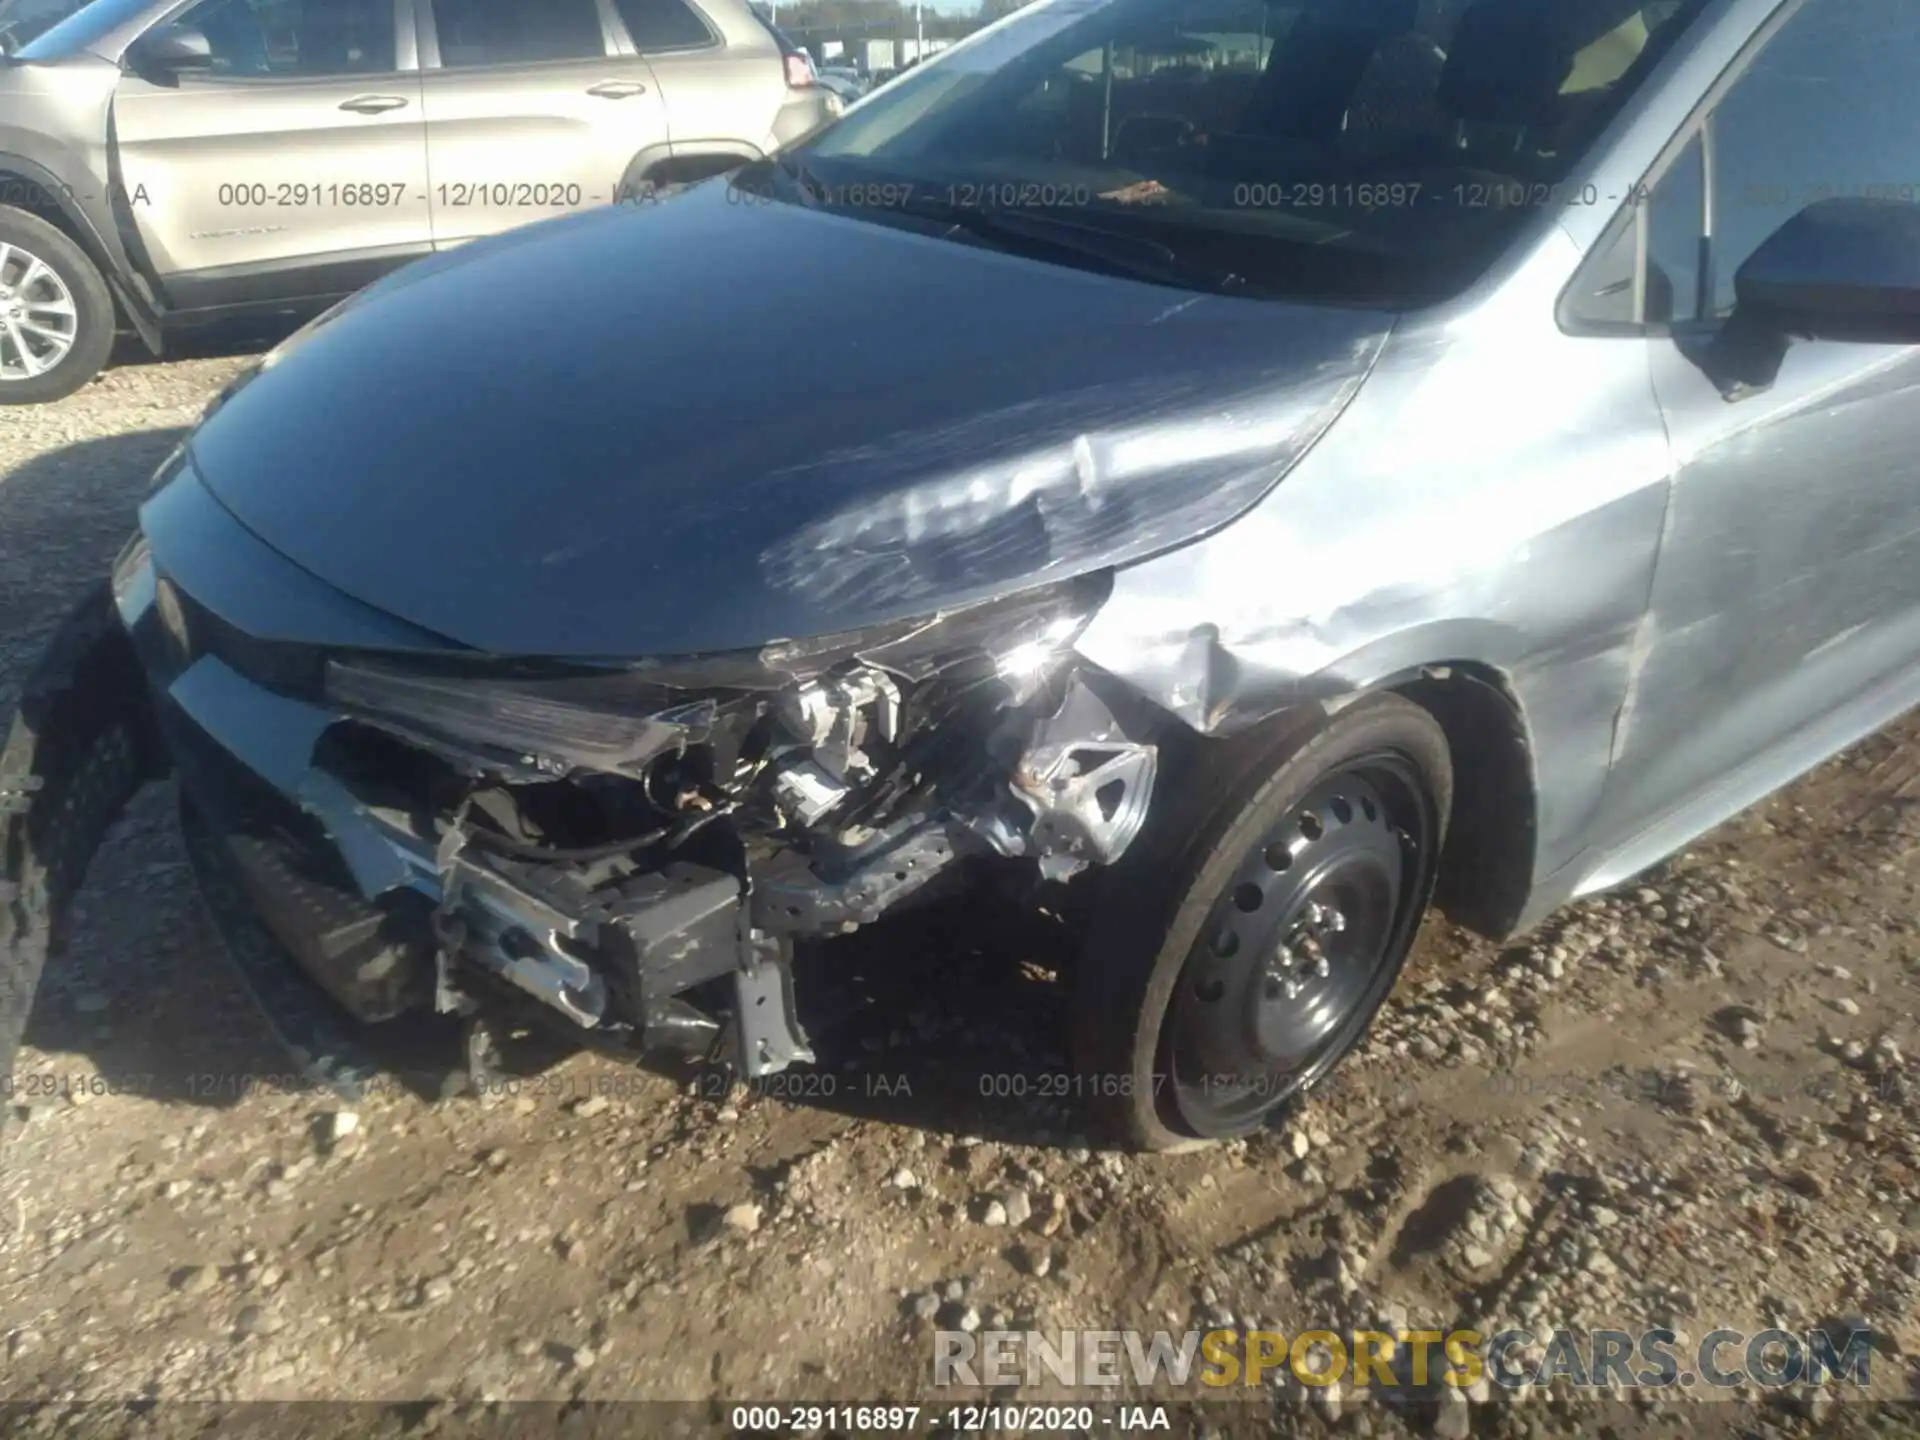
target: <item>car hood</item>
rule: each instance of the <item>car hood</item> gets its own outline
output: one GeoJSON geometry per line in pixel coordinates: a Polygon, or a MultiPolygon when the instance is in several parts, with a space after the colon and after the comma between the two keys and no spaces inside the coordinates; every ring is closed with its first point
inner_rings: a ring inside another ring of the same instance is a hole
{"type": "Polygon", "coordinates": [[[902,619],[1151,555],[1220,527],[1254,504],[1332,421],[1363,379],[1392,322],[1385,314],[1198,294],[1041,263],[923,233],[752,197],[714,181],[652,206],[609,209],[513,232],[403,270],[291,341],[211,415],[190,441],[194,468],[238,521],[297,565],[355,598],[462,644],[501,654],[626,658],[737,649],[902,619]]]}

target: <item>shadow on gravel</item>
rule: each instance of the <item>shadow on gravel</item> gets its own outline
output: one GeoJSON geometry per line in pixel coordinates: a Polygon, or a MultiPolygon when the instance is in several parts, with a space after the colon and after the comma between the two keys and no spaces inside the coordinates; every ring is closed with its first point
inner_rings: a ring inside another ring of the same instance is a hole
{"type": "Polygon", "coordinates": [[[1086,1126],[1084,1092],[1066,1053],[1066,998],[1080,937],[1073,923],[997,896],[967,895],[826,944],[798,971],[804,1012],[808,995],[823,1014],[806,1014],[820,1058],[821,1093],[796,1099],[836,1112],[939,1132],[1024,1144],[1077,1142],[1086,1126]]]}
{"type": "Polygon", "coordinates": [[[139,337],[127,331],[119,334],[109,361],[109,370],[190,360],[244,356],[264,351],[286,338],[321,308],[316,306],[278,314],[223,321],[168,334],[165,354],[156,358],[139,337]]]}
{"type": "Polygon", "coordinates": [[[0,445],[0,713],[10,719],[21,681],[56,625],[103,577],[134,528],[136,513],[155,468],[186,432],[177,426],[84,441],[8,467],[5,447],[0,445]]]}
{"type": "MultiPolygon", "coordinates": [[[[820,1064],[760,1082],[762,1092],[792,1104],[944,1132],[1032,1143],[1063,1142],[1085,1128],[1083,1093],[1064,1056],[1064,978],[1076,946],[1069,924],[1015,904],[968,895],[829,943],[803,958],[798,991],[820,1064]]],[[[103,848],[78,901],[73,941],[48,967],[27,1040],[40,1051],[89,1055],[106,1087],[219,1108],[262,1086],[304,1088],[291,1061],[260,1023],[194,894],[168,786],[150,787],[103,848]]],[[[100,578],[131,531],[151,474],[184,432],[167,428],[74,444],[0,474],[0,720],[9,716],[21,680],[62,615],[100,578]]],[[[404,1038],[379,1037],[371,1047],[393,1076],[418,1093],[441,1094],[461,1065],[458,1036],[431,1024],[404,1038]]],[[[515,1047],[511,1070],[536,1073],[573,1053],[569,1044],[544,1039],[515,1047]]],[[[72,1081],[57,1072],[25,1080],[57,1102],[72,1081]]],[[[725,1088],[703,1073],[701,1094],[725,1088]]],[[[682,1079],[695,1072],[663,1066],[659,1072],[682,1079]]]]}
{"type": "Polygon", "coordinates": [[[74,906],[69,943],[48,961],[29,1019],[25,1043],[41,1054],[15,1061],[13,1102],[29,1108],[81,1103],[103,1093],[220,1109],[235,1105],[251,1091],[307,1089],[258,1016],[199,906],[178,834],[172,784],[155,784],[142,793],[97,856],[74,906]],[[86,1056],[86,1067],[66,1062],[70,1056],[86,1056]]]}
{"type": "MultiPolygon", "coordinates": [[[[789,1105],[948,1134],[1024,1144],[1081,1144],[1086,1127],[1081,1091],[1064,1055],[1064,984],[1073,944],[1061,926],[976,901],[925,910],[824,945],[801,966],[799,993],[819,1063],[755,1082],[761,1093],[789,1105]]],[[[20,1065],[16,1102],[63,1104],[82,1069],[59,1064],[60,1055],[86,1055],[98,1077],[96,1092],[136,1094],[171,1104],[227,1108],[254,1091],[327,1094],[301,1076],[261,1019],[196,896],[177,828],[171,784],[151,786],[103,848],[78,900],[71,944],[49,962],[28,1028],[27,1043],[49,1057],[45,1075],[20,1065]]],[[[404,1029],[360,1027],[355,1034],[389,1077],[422,1096],[457,1105],[462,1051],[456,1030],[425,1019],[404,1029]]],[[[535,1076],[578,1053],[558,1026],[515,1041],[500,1059],[502,1075],[535,1076]]],[[[731,1083],[722,1073],[664,1061],[642,1066],[720,1100],[731,1083]]]]}
{"type": "MultiPolygon", "coordinates": [[[[71,944],[46,967],[26,1038],[46,1058],[15,1063],[11,1100],[24,1106],[70,1103],[76,1087],[117,1091],[226,1104],[240,1095],[226,1077],[290,1069],[267,1044],[245,1001],[223,979],[224,963],[196,906],[174,821],[170,786],[152,786],[102,847],[75,908],[71,944]],[[97,1077],[60,1062],[73,1053],[93,1060],[97,1077]]],[[[0,448],[0,726],[10,723],[20,684],[63,616],[98,583],[132,530],[151,475],[185,431],[164,427],[77,443],[9,467],[0,448]]]]}

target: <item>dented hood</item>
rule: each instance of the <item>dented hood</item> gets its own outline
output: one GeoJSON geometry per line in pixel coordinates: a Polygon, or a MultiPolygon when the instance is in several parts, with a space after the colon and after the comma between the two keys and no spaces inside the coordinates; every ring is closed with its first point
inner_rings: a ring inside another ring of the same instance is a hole
{"type": "Polygon", "coordinates": [[[1386,314],[1197,294],[1083,272],[904,229],[743,197],[714,182],[653,207],[603,210],[474,245],[402,271],[291,343],[195,433],[192,456],[205,483],[246,527],[301,567],[358,599],[465,645],[508,655],[636,656],[732,649],[891,621],[1144,557],[1226,524],[1258,500],[1350,400],[1392,323],[1386,314]]]}

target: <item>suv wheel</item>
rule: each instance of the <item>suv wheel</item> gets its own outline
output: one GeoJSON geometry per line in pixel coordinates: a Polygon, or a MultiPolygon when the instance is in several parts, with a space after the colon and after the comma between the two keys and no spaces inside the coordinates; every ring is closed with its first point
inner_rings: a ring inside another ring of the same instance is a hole
{"type": "Polygon", "coordinates": [[[1451,762],[1445,734],[1429,712],[1396,695],[1359,702],[1315,731],[1260,734],[1202,745],[1186,782],[1114,873],[1108,903],[1097,913],[1077,974],[1072,1007],[1077,1057],[1087,1094],[1125,1141],[1147,1150],[1177,1150],[1250,1132],[1310,1090],[1357,1044],[1398,977],[1429,901],[1451,801],[1451,762]]]}
{"type": "Polygon", "coordinates": [[[0,404],[33,404],[59,399],[79,389],[105,366],[114,343],[115,315],[112,296],[102,276],[82,250],[65,234],[33,213],[0,206],[0,404]]]}

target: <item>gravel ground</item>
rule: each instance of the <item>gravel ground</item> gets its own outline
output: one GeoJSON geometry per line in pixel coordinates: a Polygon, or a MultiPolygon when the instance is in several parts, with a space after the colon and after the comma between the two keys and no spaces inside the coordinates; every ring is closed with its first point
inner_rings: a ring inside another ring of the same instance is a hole
{"type": "MultiPolygon", "coordinates": [[[[1877,736],[1651,875],[1503,950],[1431,923],[1397,996],[1364,1050],[1285,1128],[1205,1153],[1141,1159],[1088,1142],[1059,1051],[1060,934],[1014,917],[936,911],[844,941],[820,992],[846,997],[816,1070],[752,1092],[575,1055],[529,1065],[517,1093],[482,1101],[423,1096],[442,1056],[424,1039],[395,1082],[351,1108],[300,1086],[240,995],[194,898],[164,787],[150,789],[101,854],[16,1066],[20,1116],[0,1167],[0,1401],[324,1399],[409,1402],[416,1426],[498,1400],[931,1400],[933,1328],[1041,1328],[1592,1326],[1808,1330],[1835,1321],[1876,1331],[1875,1392],[1913,1399],[1920,1291],[1920,1092],[1909,1065],[1920,971],[1920,726],[1877,736]],[[27,1095],[53,1076],[65,1095],[27,1095]]],[[[68,603],[98,577],[127,532],[146,477],[240,357],[122,366],[68,402],[0,415],[0,705],[68,603]]],[[[1351,1433],[1589,1433],[1594,1413],[1559,1389],[1523,1403],[1388,1406],[1341,1389],[1272,1391],[1285,1427],[1351,1433]]],[[[1783,1431],[1904,1417],[1802,1389],[1747,1390],[1753,1425],[1783,1431]]],[[[1616,1431],[1703,1429],[1697,1394],[1675,1391],[1618,1409],[1616,1431]]],[[[25,1422],[57,1429],[57,1407],[25,1422]]]]}

